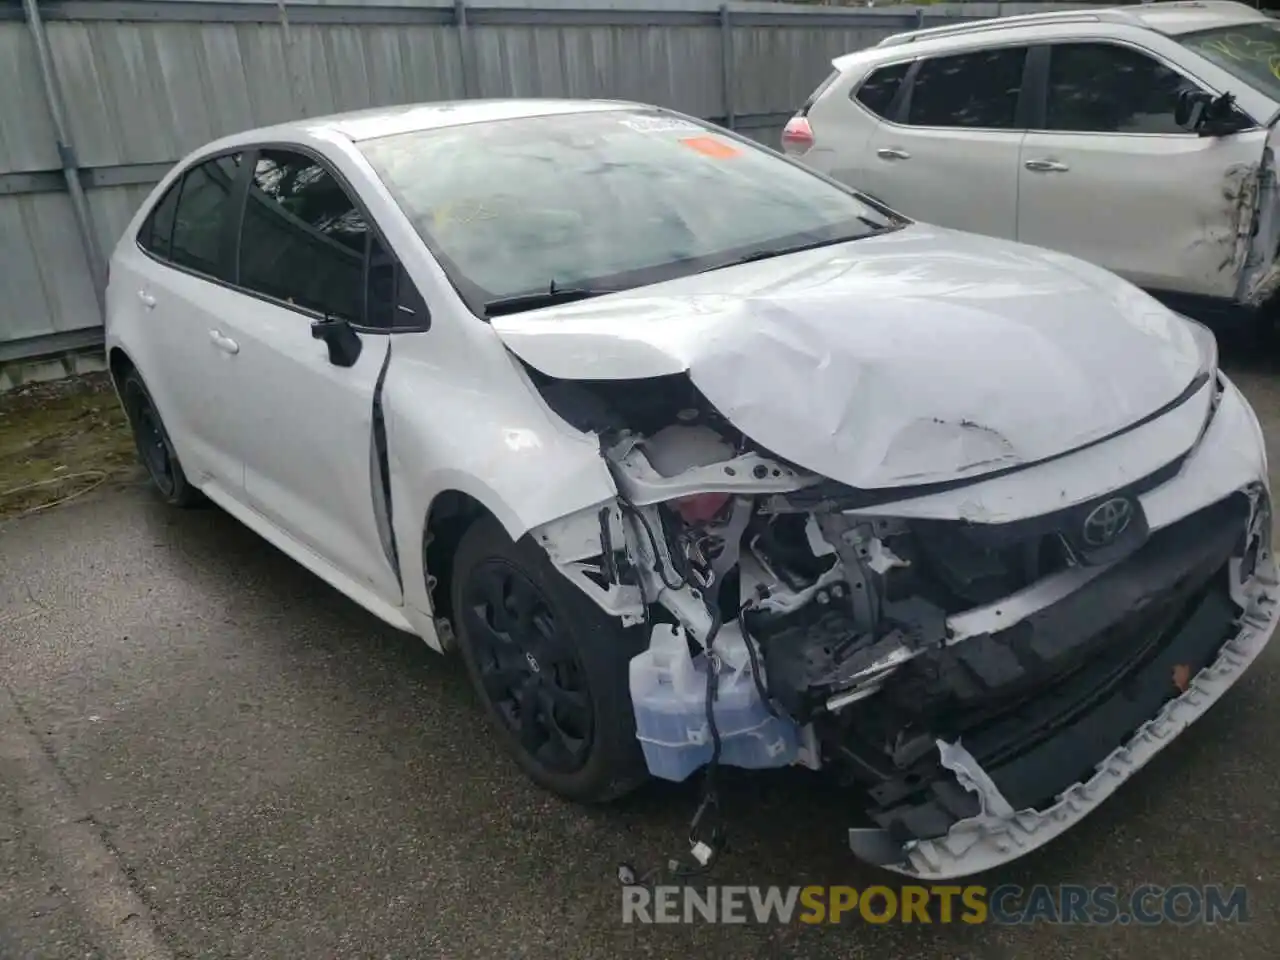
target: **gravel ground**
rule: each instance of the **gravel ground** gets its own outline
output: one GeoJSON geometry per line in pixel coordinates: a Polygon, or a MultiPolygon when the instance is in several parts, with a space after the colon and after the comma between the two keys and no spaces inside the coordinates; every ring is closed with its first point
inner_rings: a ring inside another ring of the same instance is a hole
{"type": "MultiPolygon", "coordinates": [[[[1280,759],[1268,734],[1280,729],[1280,646],[1274,646],[1223,702],[1068,838],[983,879],[987,883],[1246,884],[1252,921],[1244,925],[1082,928],[913,925],[818,927],[623,925],[616,868],[623,860],[649,867],[680,851],[695,796],[691,789],[656,786],[613,808],[587,811],[550,799],[517,774],[484,726],[460,666],[376,621],[217,510],[167,511],[136,486],[96,492],[0,529],[0,959],[105,957],[348,958],[879,957],[1274,957],[1279,950],[1280,759]]],[[[719,883],[841,883],[861,887],[891,878],[851,861],[840,838],[851,817],[844,797],[801,771],[732,779],[724,791],[732,848],[715,875],[719,883]]],[[[1240,355],[1227,363],[1263,416],[1272,450],[1280,441],[1280,380],[1273,365],[1240,355]]]]}

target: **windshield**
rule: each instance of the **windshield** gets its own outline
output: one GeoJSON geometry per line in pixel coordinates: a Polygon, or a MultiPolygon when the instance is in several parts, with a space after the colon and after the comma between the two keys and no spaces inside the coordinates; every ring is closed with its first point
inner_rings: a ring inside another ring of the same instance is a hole
{"type": "Polygon", "coordinates": [[[358,144],[470,307],[478,313],[495,301],[558,290],[616,290],[669,279],[795,248],[858,238],[902,224],[844,190],[774,155],[703,125],[649,109],[586,112],[465,125],[394,135],[358,144]]]}
{"type": "Polygon", "coordinates": [[[1177,38],[1180,42],[1220,67],[1280,103],[1280,23],[1256,22],[1195,32],[1177,38]]]}

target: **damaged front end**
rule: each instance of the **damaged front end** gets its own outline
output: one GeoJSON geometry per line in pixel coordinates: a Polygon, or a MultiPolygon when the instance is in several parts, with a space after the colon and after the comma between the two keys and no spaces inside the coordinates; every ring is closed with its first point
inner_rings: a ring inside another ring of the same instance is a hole
{"type": "Polygon", "coordinates": [[[1052,512],[996,524],[875,514],[855,492],[760,449],[714,410],[684,376],[643,381],[539,383],[552,409],[574,426],[597,434],[619,497],[532,531],[560,570],[614,617],[650,629],[650,647],[631,662],[631,693],[640,740],[653,775],[680,781],[711,762],[753,768],[799,765],[831,771],[859,793],[868,825],[849,831],[854,854],[889,869],[938,878],[969,874],[1029,851],[1076,822],[1232,683],[1270,636],[1276,611],[1269,497],[1263,476],[1171,515],[1167,502],[1186,457],[1139,480],[1052,512]],[[1153,493],[1164,499],[1150,522],[1147,505],[1153,493]]]}

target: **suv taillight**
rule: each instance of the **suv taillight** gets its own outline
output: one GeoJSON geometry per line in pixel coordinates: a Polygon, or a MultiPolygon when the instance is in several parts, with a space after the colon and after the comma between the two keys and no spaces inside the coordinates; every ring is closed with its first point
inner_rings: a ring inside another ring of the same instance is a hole
{"type": "Polygon", "coordinates": [[[793,156],[800,156],[807,152],[815,143],[814,133],[808,119],[802,115],[798,115],[791,118],[784,128],[781,139],[783,151],[787,154],[793,156]]]}

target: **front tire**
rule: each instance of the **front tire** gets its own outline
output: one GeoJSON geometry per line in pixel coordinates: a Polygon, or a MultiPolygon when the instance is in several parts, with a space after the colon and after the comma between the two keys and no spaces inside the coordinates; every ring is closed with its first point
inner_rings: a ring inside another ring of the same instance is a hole
{"type": "Polygon", "coordinates": [[[203,498],[199,491],[189,483],[158,412],[140,376],[135,369],[126,374],[121,387],[122,398],[140,460],[147,472],[153,489],[164,502],[170,505],[185,508],[194,506],[202,502],[203,498]]]}
{"type": "Polygon", "coordinates": [[[644,647],[643,629],[625,629],[602,611],[554,568],[544,551],[527,539],[514,543],[496,520],[487,517],[477,520],[463,536],[455,558],[452,580],[452,608],[466,669],[491,721],[509,752],[531,780],[551,791],[575,802],[600,803],[621,797],[649,778],[636,736],[628,679],[629,660],[644,647]]]}

